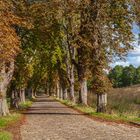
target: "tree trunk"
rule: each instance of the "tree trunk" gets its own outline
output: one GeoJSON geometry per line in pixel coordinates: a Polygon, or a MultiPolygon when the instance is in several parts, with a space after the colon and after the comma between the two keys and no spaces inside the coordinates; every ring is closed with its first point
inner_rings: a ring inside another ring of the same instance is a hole
{"type": "Polygon", "coordinates": [[[48,81],[46,81],[45,90],[45,94],[48,95],[48,81]]]}
{"type": "Polygon", "coordinates": [[[74,91],[75,93],[74,88],[74,80],[75,82],[74,77],[74,65],[71,66],[70,75],[70,100],[74,102],[75,104],[75,96],[74,91]]]}
{"type": "MultiPolygon", "coordinates": [[[[18,93],[15,89],[13,92],[12,90],[11,101],[11,105],[10,103],[11,108],[17,108],[18,109],[19,108],[19,104],[20,100],[18,96],[18,93]]],[[[20,93],[19,92],[19,94],[20,94],[20,93]]]]}
{"type": "Polygon", "coordinates": [[[66,87],[63,91],[63,99],[66,100],[68,99],[68,96],[67,89],[66,87]]]}
{"type": "Polygon", "coordinates": [[[49,96],[52,96],[52,87],[50,83],[49,84],[49,96]]]}
{"type": "Polygon", "coordinates": [[[106,112],[107,98],[107,94],[105,93],[103,94],[97,94],[97,112],[100,112],[105,113],[106,112]]]}
{"type": "Polygon", "coordinates": [[[75,48],[69,45],[69,52],[70,54],[71,64],[69,68],[70,69],[69,72],[70,77],[69,75],[70,83],[70,100],[74,102],[75,104],[75,96],[74,91],[75,93],[74,86],[75,79],[74,75],[74,71],[75,65],[74,67],[73,61],[75,61],[75,48]]]}
{"type": "Polygon", "coordinates": [[[45,87],[45,94],[48,95],[48,88],[45,87]]]}
{"type": "Polygon", "coordinates": [[[84,104],[82,105],[87,105],[87,80],[83,79],[84,80],[80,81],[80,85],[79,96],[79,103],[84,104]]]}
{"type": "Polygon", "coordinates": [[[34,93],[34,97],[37,97],[37,93],[35,89],[34,93]]]}
{"type": "Polygon", "coordinates": [[[86,63],[87,63],[86,59],[84,57],[86,52],[86,48],[84,47],[82,43],[78,44],[81,46],[77,49],[78,57],[78,62],[77,66],[78,76],[79,86],[80,84],[79,91],[79,103],[84,104],[82,105],[87,105],[87,80],[86,78],[87,74],[86,76],[87,72],[87,67],[86,63]]]}
{"type": "Polygon", "coordinates": [[[31,96],[33,100],[35,97],[35,93],[33,88],[31,91],[31,96]]]}
{"type": "Polygon", "coordinates": [[[63,99],[63,91],[61,86],[60,88],[59,95],[59,99],[63,99]]]}
{"type": "Polygon", "coordinates": [[[0,68],[1,69],[0,72],[0,80],[1,78],[0,83],[0,115],[3,116],[9,115],[9,110],[7,102],[6,97],[7,88],[12,78],[14,70],[14,61],[12,61],[8,63],[3,63],[0,68]]]}
{"type": "Polygon", "coordinates": [[[10,114],[7,102],[6,97],[2,98],[0,100],[0,116],[6,116],[10,114]]]}
{"type": "MultiPolygon", "coordinates": [[[[75,80],[74,73],[75,64],[74,66],[73,61],[75,61],[75,49],[76,48],[72,47],[71,43],[70,43],[72,38],[72,34],[67,34],[67,40],[64,41],[64,42],[66,49],[66,54],[67,52],[66,59],[67,75],[67,76],[69,80],[70,91],[69,95],[71,96],[69,96],[71,101],[73,101],[75,103],[74,84],[75,80]]],[[[69,25],[70,26],[66,28],[70,28],[70,30],[72,30],[71,19],[71,18],[68,19],[69,25]]]]}
{"type": "MultiPolygon", "coordinates": [[[[56,97],[56,92],[55,88],[52,88],[52,96],[55,97],[56,97]]],[[[56,85],[52,86],[55,87],[55,86],[56,85]]]]}
{"type": "Polygon", "coordinates": [[[14,91],[13,89],[10,96],[10,106],[11,108],[15,108],[14,101],[14,96],[15,98],[14,91]]]}
{"type": "Polygon", "coordinates": [[[56,97],[59,98],[60,91],[59,87],[59,83],[57,83],[56,86],[56,97]]]}
{"type": "Polygon", "coordinates": [[[21,89],[20,92],[20,102],[26,103],[25,102],[25,89],[21,89]]]}
{"type": "Polygon", "coordinates": [[[28,88],[30,89],[27,89],[28,95],[29,98],[33,99],[34,97],[34,92],[32,88],[28,88]]]}

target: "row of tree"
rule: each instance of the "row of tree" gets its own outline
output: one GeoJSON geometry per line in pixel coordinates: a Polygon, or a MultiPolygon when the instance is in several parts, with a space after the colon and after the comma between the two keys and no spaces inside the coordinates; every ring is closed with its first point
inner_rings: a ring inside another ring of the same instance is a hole
{"type": "Polygon", "coordinates": [[[138,84],[140,84],[140,67],[136,68],[132,65],[127,66],[125,67],[118,65],[116,66],[110,71],[108,76],[111,81],[112,81],[113,85],[113,87],[117,88],[118,87],[124,87],[133,85],[138,84]]]}
{"type": "Polygon", "coordinates": [[[17,97],[23,102],[25,101],[25,89],[30,97],[34,96],[38,89],[43,88],[47,94],[51,95],[56,94],[57,97],[63,99],[69,99],[74,102],[78,102],[87,106],[87,81],[90,81],[91,87],[95,94],[97,94],[97,112],[105,112],[106,110],[107,95],[108,89],[112,86],[105,72],[109,64],[114,56],[123,57],[132,47],[133,36],[132,27],[134,22],[138,22],[139,18],[139,10],[138,6],[139,0],[114,0],[110,1],[106,0],[50,0],[46,1],[40,0],[36,1],[32,0],[0,0],[0,62],[1,66],[0,77],[0,94],[1,96],[0,101],[1,115],[5,115],[9,114],[8,106],[6,101],[7,89],[10,97],[12,106],[15,106],[15,102],[17,97]],[[78,93],[78,98],[76,101],[76,93],[78,93]]]}

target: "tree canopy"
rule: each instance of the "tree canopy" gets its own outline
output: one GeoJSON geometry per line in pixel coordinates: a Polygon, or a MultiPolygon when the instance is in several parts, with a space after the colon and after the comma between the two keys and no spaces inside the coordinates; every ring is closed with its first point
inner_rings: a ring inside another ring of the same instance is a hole
{"type": "Polygon", "coordinates": [[[113,83],[113,87],[117,88],[118,87],[124,87],[133,85],[138,84],[140,84],[140,67],[135,68],[133,65],[130,65],[125,67],[118,65],[116,66],[109,72],[108,76],[112,83],[113,83]]]}
{"type": "MultiPolygon", "coordinates": [[[[40,0],[36,1],[20,0],[19,1],[13,0],[0,0],[0,62],[4,64],[7,59],[10,63],[14,58],[15,64],[15,68],[11,74],[12,78],[11,85],[11,91],[19,91],[22,89],[30,89],[34,92],[42,89],[50,95],[55,94],[60,97],[65,98],[69,96],[70,100],[76,102],[75,94],[79,94],[78,102],[87,105],[87,81],[91,81],[91,89],[98,95],[98,111],[103,111],[104,105],[100,105],[100,101],[112,86],[105,71],[109,69],[109,64],[113,61],[113,57],[122,58],[127,54],[129,50],[133,48],[134,35],[132,31],[133,25],[135,22],[139,23],[139,6],[138,8],[139,1],[129,0],[114,0],[110,1],[106,0],[100,0],[96,1],[92,0],[79,0],[75,1],[69,0],[56,0],[46,1],[40,0]]],[[[113,79],[115,87],[122,86],[123,81],[129,81],[126,85],[130,85],[134,82],[133,77],[135,71],[132,66],[124,68],[118,66],[112,70],[109,78],[113,79]],[[128,71],[129,75],[124,74],[128,71]],[[120,80],[122,76],[124,80],[120,80]]]]}

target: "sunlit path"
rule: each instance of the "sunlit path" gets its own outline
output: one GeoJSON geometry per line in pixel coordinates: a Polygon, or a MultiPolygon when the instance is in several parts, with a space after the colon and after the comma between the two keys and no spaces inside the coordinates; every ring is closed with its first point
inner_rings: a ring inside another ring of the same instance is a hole
{"type": "Polygon", "coordinates": [[[115,124],[115,123],[111,124],[95,121],[81,114],[74,110],[69,108],[62,104],[52,99],[44,97],[38,97],[36,102],[33,105],[30,110],[26,113],[25,114],[26,118],[26,122],[21,128],[21,130],[22,140],[139,140],[140,136],[140,128],[131,127],[119,124],[115,124]]]}

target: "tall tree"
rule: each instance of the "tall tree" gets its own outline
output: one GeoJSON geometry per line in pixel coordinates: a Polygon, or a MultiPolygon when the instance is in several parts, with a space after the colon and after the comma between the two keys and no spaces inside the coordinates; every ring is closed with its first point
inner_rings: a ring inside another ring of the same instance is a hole
{"type": "Polygon", "coordinates": [[[6,94],[7,88],[12,78],[13,73],[14,69],[14,59],[19,49],[20,42],[15,29],[15,25],[19,25],[21,23],[21,19],[14,13],[14,8],[11,2],[12,1],[4,0],[0,0],[0,20],[1,18],[0,25],[0,33],[1,31],[0,38],[0,80],[0,97],[1,95],[0,102],[0,115],[5,115],[9,114],[9,111],[6,99],[6,94]]]}
{"type": "Polygon", "coordinates": [[[135,73],[136,72],[134,66],[130,65],[131,66],[128,66],[123,69],[122,78],[123,86],[129,86],[133,85],[134,81],[135,73]]]}
{"type": "MultiPolygon", "coordinates": [[[[92,72],[92,73],[95,78],[93,85],[95,92],[96,90],[97,96],[98,94],[102,97],[101,98],[97,98],[98,100],[97,111],[104,111],[106,106],[102,104],[100,99],[104,99],[104,94],[109,90],[105,84],[108,80],[104,72],[108,67],[108,65],[113,56],[116,56],[121,57],[125,55],[131,47],[131,45],[133,38],[132,28],[133,20],[135,16],[133,16],[133,10],[132,1],[117,0],[109,1],[104,0],[98,1],[89,0],[87,1],[81,1],[80,7],[81,11],[81,26],[79,34],[79,38],[78,42],[80,47],[78,48],[79,50],[78,57],[79,55],[79,60],[83,60],[79,63],[82,67],[83,72],[81,72],[82,79],[85,79],[85,73],[87,68],[88,70],[88,66],[91,66],[92,72]],[[90,58],[88,62],[88,58],[90,58]],[[88,64],[87,66],[86,68],[86,64],[88,64]],[[86,63],[87,60],[88,63],[86,63]],[[90,53],[90,57],[89,56],[90,53]]],[[[103,102],[104,103],[106,99],[106,97],[103,102]]]]}

